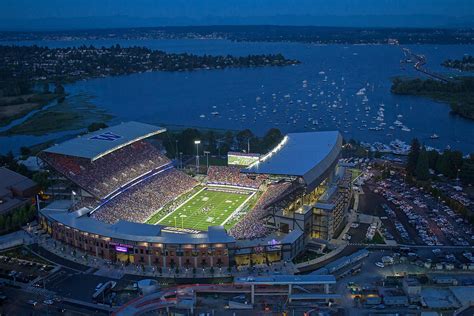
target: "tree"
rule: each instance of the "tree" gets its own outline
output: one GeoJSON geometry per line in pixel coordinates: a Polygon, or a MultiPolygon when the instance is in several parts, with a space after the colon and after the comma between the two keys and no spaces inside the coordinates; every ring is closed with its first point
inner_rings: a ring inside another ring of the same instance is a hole
{"type": "Polygon", "coordinates": [[[462,152],[458,151],[451,151],[449,157],[449,161],[451,173],[451,177],[453,178],[458,176],[458,170],[460,170],[463,164],[463,157],[462,152]]]}
{"type": "Polygon", "coordinates": [[[12,215],[11,225],[15,228],[21,225],[20,217],[19,215],[19,211],[14,211],[12,215]]]}
{"type": "Polygon", "coordinates": [[[436,169],[436,165],[437,159],[438,159],[440,155],[439,154],[436,150],[429,150],[431,151],[427,151],[429,162],[429,168],[434,170],[436,169]]]}
{"type": "Polygon", "coordinates": [[[215,154],[216,152],[216,143],[217,145],[216,139],[216,135],[214,131],[210,130],[204,136],[207,141],[207,150],[211,152],[211,154],[215,154]]]}
{"type": "Polygon", "coordinates": [[[416,176],[418,180],[420,180],[424,181],[428,180],[430,176],[429,171],[429,158],[427,152],[424,147],[423,147],[419,155],[416,166],[415,173],[416,176]]]}
{"type": "Polygon", "coordinates": [[[460,174],[460,178],[463,183],[468,185],[470,184],[474,184],[474,154],[471,154],[469,158],[464,160],[461,170],[460,174]]]}
{"type": "Polygon", "coordinates": [[[92,132],[105,128],[109,127],[108,126],[106,123],[100,122],[93,122],[95,123],[91,123],[88,127],[87,126],[88,132],[92,132]]]}
{"type": "Polygon", "coordinates": [[[49,83],[44,83],[42,89],[43,93],[45,94],[49,94],[50,92],[49,87],[49,83]]]}
{"type": "Polygon", "coordinates": [[[5,228],[5,217],[2,215],[0,215],[0,231],[4,230],[5,228]]]}
{"type": "MultiPolygon", "coordinates": [[[[180,147],[181,148],[183,153],[188,154],[195,155],[196,153],[196,146],[194,143],[195,140],[201,140],[201,134],[199,130],[192,128],[188,128],[183,131],[178,137],[179,141],[180,147]]],[[[202,146],[200,146],[200,151],[202,151],[202,146]]]]}
{"type": "Polygon", "coordinates": [[[413,138],[411,145],[411,148],[408,157],[406,166],[406,170],[408,175],[412,176],[415,174],[415,170],[417,165],[418,158],[420,153],[420,144],[417,138],[413,138]]]}
{"type": "Polygon", "coordinates": [[[56,84],[55,82],[55,88],[54,93],[57,94],[65,94],[65,91],[64,87],[61,83],[57,82],[56,84]]]}
{"type": "Polygon", "coordinates": [[[448,156],[449,154],[449,150],[445,150],[438,158],[436,162],[436,169],[435,167],[436,172],[444,175],[449,176],[449,160],[448,156]]]}
{"type": "Polygon", "coordinates": [[[247,151],[248,143],[251,139],[255,137],[253,133],[248,129],[246,129],[237,133],[236,138],[239,148],[239,149],[247,151]]]}
{"type": "Polygon", "coordinates": [[[283,135],[279,129],[275,128],[270,128],[264,136],[261,143],[261,153],[265,153],[267,152],[274,147],[283,139],[283,135]]]}
{"type": "Polygon", "coordinates": [[[5,221],[5,230],[9,230],[13,227],[12,226],[11,216],[7,215],[5,221]]]}
{"type": "Polygon", "coordinates": [[[31,155],[31,149],[27,147],[24,146],[20,148],[20,154],[23,156],[27,156],[31,155]]]}
{"type": "Polygon", "coordinates": [[[32,179],[35,183],[36,182],[41,190],[44,190],[49,187],[50,183],[49,181],[49,177],[47,172],[35,172],[37,173],[33,174],[32,179]]]}

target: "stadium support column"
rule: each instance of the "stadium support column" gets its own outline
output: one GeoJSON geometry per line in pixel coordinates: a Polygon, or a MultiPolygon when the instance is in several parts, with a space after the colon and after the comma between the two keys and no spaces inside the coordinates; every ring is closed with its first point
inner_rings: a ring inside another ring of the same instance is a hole
{"type": "Polygon", "coordinates": [[[255,285],[253,284],[251,284],[251,303],[252,305],[255,304],[255,285]]]}
{"type": "Polygon", "coordinates": [[[199,140],[198,140],[194,141],[194,142],[196,146],[196,173],[199,173],[199,144],[202,142],[199,140]]]}
{"type": "Polygon", "coordinates": [[[203,152],[206,157],[206,173],[209,167],[209,156],[210,152],[209,151],[205,151],[203,152]]]}
{"type": "Polygon", "coordinates": [[[292,283],[288,284],[288,299],[291,304],[292,287],[292,284],[290,284],[292,283]]]}

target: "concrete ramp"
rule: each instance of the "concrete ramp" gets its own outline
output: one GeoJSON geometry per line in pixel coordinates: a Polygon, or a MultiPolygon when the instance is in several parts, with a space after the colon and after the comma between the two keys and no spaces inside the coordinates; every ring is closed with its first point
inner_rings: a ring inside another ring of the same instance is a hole
{"type": "Polygon", "coordinates": [[[253,309],[253,305],[251,304],[246,304],[233,301],[229,301],[229,309],[244,309],[249,310],[253,309]]]}

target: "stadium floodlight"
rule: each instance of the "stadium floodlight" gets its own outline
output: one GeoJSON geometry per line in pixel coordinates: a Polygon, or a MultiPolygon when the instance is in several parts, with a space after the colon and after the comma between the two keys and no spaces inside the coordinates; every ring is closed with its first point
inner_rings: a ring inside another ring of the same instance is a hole
{"type": "Polygon", "coordinates": [[[194,143],[196,146],[196,174],[199,173],[199,144],[202,142],[199,140],[195,140],[194,143]]]}

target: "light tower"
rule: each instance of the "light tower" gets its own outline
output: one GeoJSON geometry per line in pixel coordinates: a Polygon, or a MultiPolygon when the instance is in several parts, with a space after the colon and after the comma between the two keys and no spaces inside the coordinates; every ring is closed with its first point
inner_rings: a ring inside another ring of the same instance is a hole
{"type": "Polygon", "coordinates": [[[196,146],[196,174],[199,173],[199,144],[202,142],[199,140],[195,140],[194,142],[196,146]]]}

